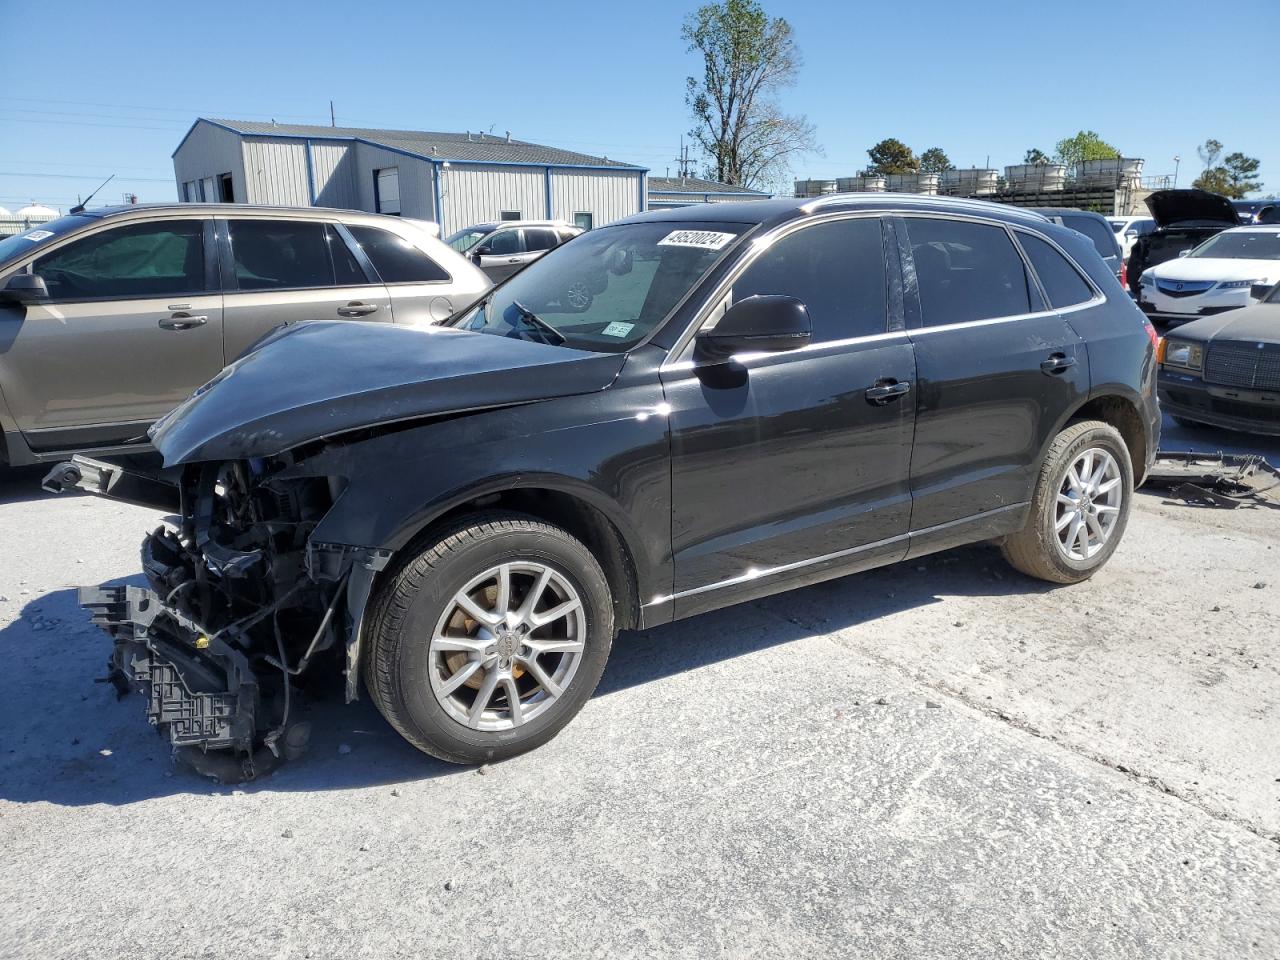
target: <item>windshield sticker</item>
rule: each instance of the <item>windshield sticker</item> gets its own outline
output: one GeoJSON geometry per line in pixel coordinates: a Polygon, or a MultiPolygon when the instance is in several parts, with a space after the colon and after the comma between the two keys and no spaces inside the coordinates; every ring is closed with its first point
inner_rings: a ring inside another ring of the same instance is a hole
{"type": "Polygon", "coordinates": [[[659,241],[657,245],[682,246],[711,250],[720,250],[735,238],[736,234],[710,231],[694,230],[676,230],[659,241]]]}
{"type": "Polygon", "coordinates": [[[605,336],[620,338],[628,336],[635,326],[635,323],[621,322],[611,322],[601,330],[601,334],[605,336]]]}
{"type": "Polygon", "coordinates": [[[48,238],[54,236],[53,232],[45,230],[35,230],[23,235],[22,238],[33,242],[37,242],[48,238]]]}

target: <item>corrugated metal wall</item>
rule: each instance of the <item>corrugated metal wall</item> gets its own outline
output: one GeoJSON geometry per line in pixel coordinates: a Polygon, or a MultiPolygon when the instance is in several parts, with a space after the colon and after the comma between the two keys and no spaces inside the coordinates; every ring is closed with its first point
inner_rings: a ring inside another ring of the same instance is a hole
{"type": "Polygon", "coordinates": [[[558,170],[552,169],[552,217],[572,222],[574,213],[582,211],[592,213],[595,225],[600,226],[640,211],[643,173],[636,171],[558,170]]]}
{"type": "Polygon", "coordinates": [[[475,223],[498,220],[503,211],[517,211],[522,219],[547,219],[545,170],[541,168],[465,165],[455,163],[442,170],[442,205],[445,215],[442,231],[444,236],[475,223]]]}
{"type": "Polygon", "coordinates": [[[311,141],[313,171],[317,206],[349,209],[359,207],[359,196],[356,184],[356,164],[354,145],[350,143],[322,141],[311,141]]]}
{"type": "Polygon", "coordinates": [[[430,220],[435,220],[431,162],[406,156],[363,143],[356,143],[354,147],[353,175],[355,180],[355,202],[350,205],[371,212],[375,212],[374,183],[374,170],[394,167],[398,169],[401,216],[430,220]]]}
{"type": "MultiPolygon", "coordinates": [[[[201,121],[197,123],[173,158],[178,198],[182,198],[181,186],[183,182],[196,181],[230,172],[233,179],[233,187],[237,201],[244,202],[246,197],[246,179],[239,135],[201,121]]],[[[211,201],[219,198],[211,197],[211,201]]]]}
{"type": "Polygon", "coordinates": [[[306,146],[302,140],[294,140],[246,137],[243,142],[245,173],[248,187],[245,199],[247,202],[299,206],[311,206],[311,200],[307,172],[306,146]]]}

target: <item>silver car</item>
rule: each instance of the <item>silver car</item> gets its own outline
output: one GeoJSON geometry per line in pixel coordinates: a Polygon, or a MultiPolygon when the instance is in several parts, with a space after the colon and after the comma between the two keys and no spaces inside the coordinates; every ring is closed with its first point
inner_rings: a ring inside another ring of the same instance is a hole
{"type": "Polygon", "coordinates": [[[475,224],[449,236],[444,242],[457,252],[466,256],[495,284],[503,281],[550,250],[584,232],[584,227],[570,225],[562,221],[538,220],[510,220],[475,224]]]}
{"type": "Polygon", "coordinates": [[[409,324],[435,324],[474,302],[491,285],[482,272],[420,225],[394,217],[339,210],[186,203],[106,208],[66,216],[0,241],[0,463],[21,464],[60,459],[71,451],[129,451],[145,446],[146,428],[271,329],[292,321],[341,318],[409,324]]]}

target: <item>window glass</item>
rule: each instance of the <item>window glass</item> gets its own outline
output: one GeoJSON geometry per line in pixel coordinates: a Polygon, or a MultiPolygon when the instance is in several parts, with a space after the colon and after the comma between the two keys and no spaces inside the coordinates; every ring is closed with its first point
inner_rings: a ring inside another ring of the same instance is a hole
{"type": "Polygon", "coordinates": [[[230,220],[229,224],[234,260],[235,273],[241,290],[303,288],[335,285],[335,278],[325,237],[325,224],[318,222],[258,220],[230,220]]]}
{"type": "Polygon", "coordinates": [[[68,215],[48,222],[34,225],[20,233],[0,239],[0,264],[5,264],[12,259],[16,260],[52,242],[63,239],[67,235],[97,222],[96,218],[73,215],[68,215]]]}
{"type": "Polygon", "coordinates": [[[459,253],[465,253],[491,233],[493,229],[469,228],[456,232],[444,240],[446,244],[459,253]]]}
{"type": "Polygon", "coordinates": [[[375,183],[375,210],[379,213],[400,216],[401,210],[397,167],[379,169],[374,171],[375,183]]]}
{"type": "Polygon", "coordinates": [[[581,211],[574,214],[574,225],[584,230],[588,231],[593,228],[593,215],[591,212],[581,211]]]}
{"type": "Polygon", "coordinates": [[[518,221],[522,219],[522,213],[519,211],[502,211],[500,214],[500,220],[505,221],[518,221]]]}
{"type": "Polygon", "coordinates": [[[332,224],[326,226],[326,241],[328,245],[337,285],[367,285],[369,281],[344,239],[332,224]]]}
{"type": "Polygon", "coordinates": [[[813,225],[782,238],[762,254],[733,284],[731,299],[735,302],[756,295],[783,295],[797,298],[806,304],[813,328],[812,343],[885,333],[887,306],[886,281],[880,221],[875,218],[858,218],[813,225]]]}
{"type": "Polygon", "coordinates": [[[121,226],[71,243],[34,261],[33,270],[45,280],[52,298],[58,300],[110,297],[115,298],[143,298],[204,291],[203,221],[197,220],[176,220],[121,226]]]}
{"type": "Polygon", "coordinates": [[[425,253],[408,241],[390,231],[366,226],[348,225],[349,229],[385,283],[402,283],[448,281],[451,277],[425,253]]]}
{"type": "Polygon", "coordinates": [[[1027,277],[1023,261],[1002,227],[963,221],[910,217],[906,221],[913,254],[924,325],[935,326],[1030,313],[1027,277]]]}
{"type": "Polygon", "coordinates": [[[1018,236],[1047,295],[1051,306],[1060,309],[1090,300],[1093,295],[1093,291],[1072,265],[1049,243],[1032,235],[1020,232],[1018,236]]]}
{"type": "Polygon", "coordinates": [[[495,231],[484,245],[487,249],[487,254],[496,256],[511,255],[523,252],[520,241],[519,230],[513,229],[495,231]]]}
{"type": "Polygon", "coordinates": [[[1117,256],[1116,242],[1114,234],[1103,222],[1092,217],[1080,216],[1064,216],[1063,221],[1066,226],[1083,234],[1091,240],[1103,259],[1117,256]]]}
{"type": "Polygon", "coordinates": [[[557,235],[553,229],[545,228],[524,228],[525,242],[527,251],[537,251],[551,249],[558,245],[557,235]]]}

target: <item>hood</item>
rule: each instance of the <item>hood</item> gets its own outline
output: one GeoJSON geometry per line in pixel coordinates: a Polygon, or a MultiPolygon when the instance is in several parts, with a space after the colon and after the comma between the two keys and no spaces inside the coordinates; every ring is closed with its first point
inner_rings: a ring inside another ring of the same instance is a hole
{"type": "Polygon", "coordinates": [[[1199,319],[1178,327],[1168,335],[1172,338],[1183,338],[1205,341],[1209,340],[1280,344],[1280,302],[1264,302],[1247,307],[1199,319]]]}
{"type": "Polygon", "coordinates": [[[1239,280],[1274,281],[1280,278],[1280,260],[1268,259],[1263,260],[1231,258],[1195,257],[1182,257],[1165,261],[1149,269],[1153,277],[1163,280],[1203,281],[1223,282],[1239,280]]]}
{"type": "Polygon", "coordinates": [[[315,321],[288,326],[267,337],[153,426],[149,435],[167,467],[187,462],[269,456],[309,441],[375,425],[598,391],[612,383],[625,361],[625,355],[592,353],[511,338],[438,327],[413,327],[345,321],[315,321]]]}
{"type": "Polygon", "coordinates": [[[1226,197],[1198,189],[1172,189],[1157,191],[1148,196],[1145,202],[1158,227],[1163,228],[1177,224],[1190,224],[1236,226],[1242,224],[1234,207],[1226,197]]]}

